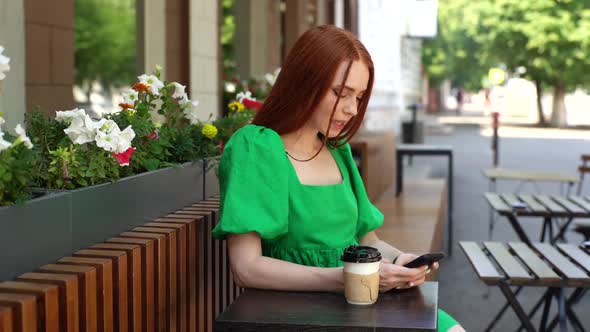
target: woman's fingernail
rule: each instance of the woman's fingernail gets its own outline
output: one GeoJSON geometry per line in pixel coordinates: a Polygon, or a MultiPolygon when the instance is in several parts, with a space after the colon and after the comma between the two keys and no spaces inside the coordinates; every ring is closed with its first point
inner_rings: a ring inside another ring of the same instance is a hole
{"type": "Polygon", "coordinates": [[[425,268],[423,269],[428,270],[429,268],[429,266],[425,266],[425,268]]]}
{"type": "Polygon", "coordinates": [[[398,287],[395,287],[395,289],[399,290],[400,289],[399,285],[398,287]]]}
{"type": "Polygon", "coordinates": [[[431,273],[431,269],[427,269],[426,274],[427,274],[431,273]]]}
{"type": "Polygon", "coordinates": [[[414,285],[414,283],[413,282],[409,282],[408,286],[411,287],[415,286],[414,285]]]}

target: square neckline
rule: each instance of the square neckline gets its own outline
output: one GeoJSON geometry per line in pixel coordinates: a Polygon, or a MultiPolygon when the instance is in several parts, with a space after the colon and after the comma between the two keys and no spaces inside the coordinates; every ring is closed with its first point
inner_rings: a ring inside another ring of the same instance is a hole
{"type": "MultiPolygon", "coordinates": [[[[308,184],[302,183],[299,177],[293,164],[289,158],[287,154],[283,143],[282,145],[285,152],[285,156],[286,160],[290,166],[291,172],[297,182],[300,186],[314,188],[318,188],[337,187],[345,185],[345,177],[340,160],[334,153],[334,149],[330,148],[326,146],[329,152],[337,167],[341,177],[341,181],[337,183],[329,184],[308,184]]],[[[282,138],[281,141],[282,143],[282,138]]]]}

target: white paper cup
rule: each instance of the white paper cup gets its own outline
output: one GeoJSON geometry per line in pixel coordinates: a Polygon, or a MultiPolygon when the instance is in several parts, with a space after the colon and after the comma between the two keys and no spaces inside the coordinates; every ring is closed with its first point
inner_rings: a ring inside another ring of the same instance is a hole
{"type": "Polygon", "coordinates": [[[344,274],[345,297],[348,303],[358,305],[369,305],[377,302],[379,291],[379,272],[381,255],[377,249],[371,247],[361,246],[351,246],[346,249],[342,257],[344,264],[343,274],[344,274]]]}

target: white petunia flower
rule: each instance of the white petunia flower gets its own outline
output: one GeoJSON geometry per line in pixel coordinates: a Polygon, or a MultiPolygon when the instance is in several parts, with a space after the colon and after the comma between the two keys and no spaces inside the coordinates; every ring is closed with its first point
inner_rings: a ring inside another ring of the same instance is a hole
{"type": "Polygon", "coordinates": [[[264,78],[270,86],[274,85],[278,76],[280,72],[281,68],[277,68],[273,73],[268,73],[264,75],[264,78]]]}
{"type": "Polygon", "coordinates": [[[20,124],[17,124],[15,131],[18,136],[14,143],[14,145],[20,144],[22,142],[28,149],[32,149],[33,145],[29,137],[27,136],[25,131],[20,124]]]}
{"type": "Polygon", "coordinates": [[[246,92],[241,92],[236,95],[236,99],[241,103],[243,103],[243,99],[247,99],[255,101],[256,100],[253,96],[252,98],[252,93],[249,91],[244,91],[246,92]]]}
{"type": "Polygon", "coordinates": [[[189,100],[183,110],[184,116],[188,119],[190,124],[192,125],[197,124],[199,120],[197,108],[199,104],[199,101],[191,101],[189,100]]]}
{"type": "Polygon", "coordinates": [[[1,127],[5,122],[4,118],[0,116],[0,130],[1,132],[1,127]]]}
{"type": "Polygon", "coordinates": [[[3,136],[6,134],[4,132],[0,131],[0,152],[9,148],[12,146],[12,143],[9,142],[5,140],[4,140],[3,136]]]}
{"type": "Polygon", "coordinates": [[[111,120],[107,120],[103,125],[96,133],[96,144],[100,147],[107,151],[116,153],[120,153],[124,152],[131,147],[131,142],[135,137],[135,133],[130,125],[123,131],[121,131],[117,124],[111,120]]]}
{"type": "Polygon", "coordinates": [[[10,57],[9,59],[8,57],[3,55],[4,47],[0,46],[0,81],[4,79],[6,77],[5,72],[8,72],[10,69],[10,64],[9,66],[10,61],[10,57]]]}
{"type": "Polygon", "coordinates": [[[118,147],[116,152],[119,153],[125,152],[127,150],[131,147],[131,144],[136,135],[130,124],[128,127],[127,127],[120,133],[119,138],[120,138],[118,147]]]}
{"type": "Polygon", "coordinates": [[[138,77],[140,83],[147,85],[152,93],[153,94],[157,96],[160,94],[159,90],[164,87],[164,86],[163,82],[158,79],[155,75],[150,75],[144,74],[138,77]]]}
{"type": "Polygon", "coordinates": [[[75,109],[66,111],[56,111],[56,117],[55,115],[56,121],[57,121],[61,123],[71,123],[72,119],[78,117],[83,118],[87,115],[84,109],[80,109],[76,108],[75,109]]]}
{"type": "Polygon", "coordinates": [[[73,143],[78,144],[83,144],[91,142],[95,140],[97,130],[108,120],[103,119],[96,121],[90,118],[90,116],[86,114],[84,117],[76,117],[72,118],[72,122],[68,128],[64,129],[64,133],[66,133],[73,143]]]}
{"type": "Polygon", "coordinates": [[[174,87],[174,93],[172,94],[172,98],[179,99],[184,99],[185,97],[188,98],[185,92],[185,88],[187,87],[176,82],[171,83],[174,87]]]}
{"type": "Polygon", "coordinates": [[[135,105],[135,103],[138,99],[138,92],[132,89],[129,89],[129,90],[123,93],[122,96],[125,104],[134,105],[135,105]]]}

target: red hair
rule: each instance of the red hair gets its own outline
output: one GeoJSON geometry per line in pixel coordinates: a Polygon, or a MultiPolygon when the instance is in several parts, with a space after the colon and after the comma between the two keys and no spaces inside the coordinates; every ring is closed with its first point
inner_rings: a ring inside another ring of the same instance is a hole
{"type": "MultiPolygon", "coordinates": [[[[251,123],[272,129],[280,135],[290,133],[299,129],[310,119],[314,111],[322,99],[329,91],[339,66],[343,62],[348,61],[345,76],[340,89],[342,90],[347,79],[352,61],[362,61],[369,69],[369,79],[367,89],[358,105],[358,113],[343,129],[337,137],[331,138],[327,142],[332,146],[340,146],[349,141],[359,128],[363,120],[371,93],[374,80],[374,67],[370,55],[364,46],[352,33],[331,25],[325,25],[313,28],[305,32],[294,44],[285,61],[273,87],[261,110],[257,114],[251,123]]],[[[333,116],[343,91],[339,91],[330,120],[333,116]]]]}

